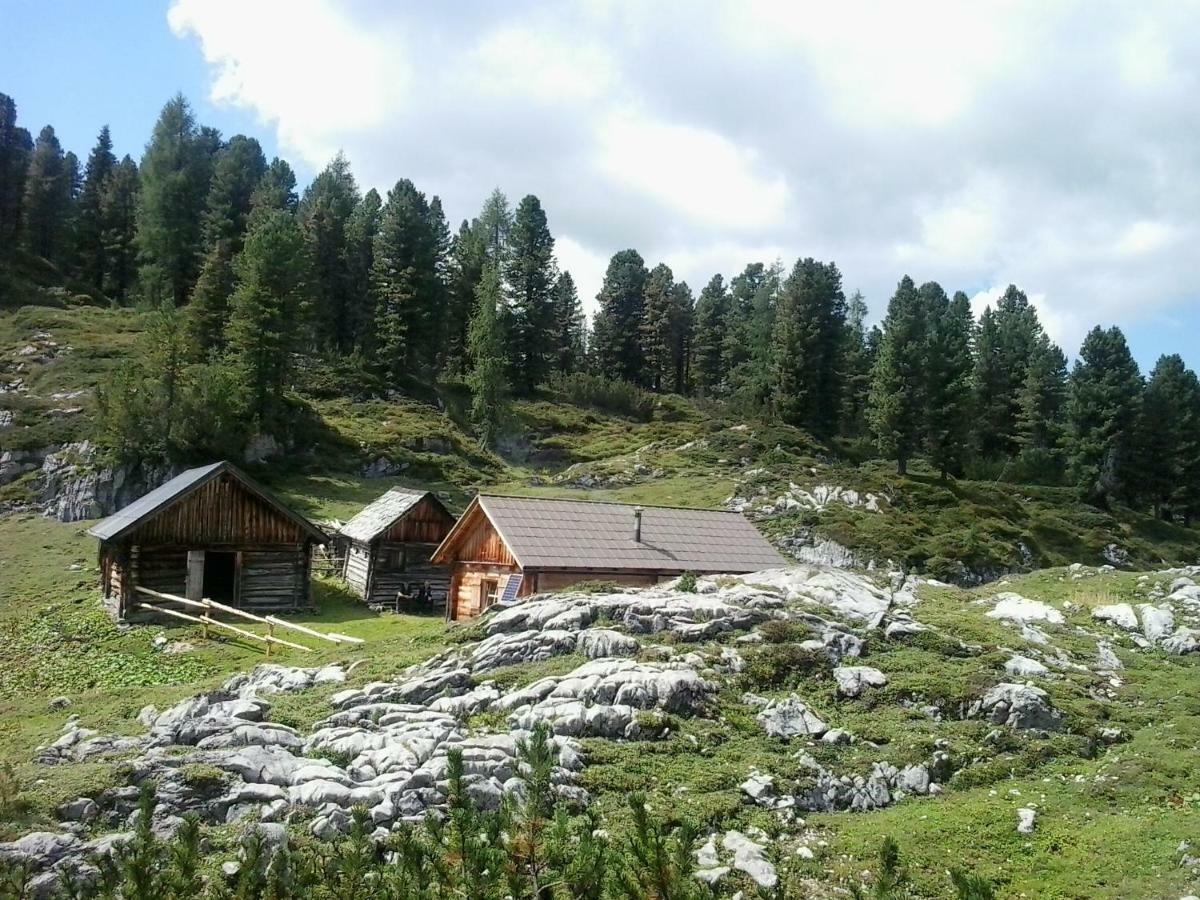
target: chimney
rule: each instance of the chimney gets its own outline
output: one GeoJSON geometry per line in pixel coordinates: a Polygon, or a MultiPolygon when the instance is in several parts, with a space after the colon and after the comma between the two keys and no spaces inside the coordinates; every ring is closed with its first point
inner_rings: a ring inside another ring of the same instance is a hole
{"type": "Polygon", "coordinates": [[[641,543],[642,520],[643,508],[639,506],[635,506],[633,510],[634,521],[633,536],[634,543],[641,543]]]}

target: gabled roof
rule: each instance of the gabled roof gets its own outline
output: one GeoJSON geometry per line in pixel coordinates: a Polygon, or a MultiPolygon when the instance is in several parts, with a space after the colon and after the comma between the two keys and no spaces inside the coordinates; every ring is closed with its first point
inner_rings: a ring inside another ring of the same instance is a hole
{"type": "Polygon", "coordinates": [[[132,530],[163,510],[186,497],[199,488],[223,473],[227,473],[234,477],[249,491],[307,532],[316,541],[323,543],[329,538],[319,528],[278,500],[234,465],[225,460],[200,467],[188,469],[87,530],[89,534],[102,540],[113,540],[132,530]]]}
{"type": "MultiPolygon", "coordinates": [[[[471,504],[488,518],[522,569],[587,570],[720,573],[746,573],[789,564],[742,514],[723,510],[642,506],[641,541],[634,541],[634,504],[544,498],[479,495],[471,504]]],[[[442,555],[475,518],[469,508],[434,554],[433,561],[447,561],[442,555]]]]}
{"type": "Polygon", "coordinates": [[[390,489],[354,516],[339,529],[341,534],[353,540],[368,542],[389,529],[401,518],[425,498],[429,497],[439,507],[445,510],[444,504],[431,492],[408,489],[397,486],[390,489]]]}

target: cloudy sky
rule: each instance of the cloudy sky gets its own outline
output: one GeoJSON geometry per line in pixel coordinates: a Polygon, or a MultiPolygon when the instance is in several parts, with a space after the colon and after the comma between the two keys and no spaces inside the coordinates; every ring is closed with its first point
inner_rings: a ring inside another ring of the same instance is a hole
{"type": "MultiPolygon", "coordinates": [[[[453,222],[474,214],[495,185],[513,200],[535,192],[547,209],[560,263],[572,271],[590,304],[611,253],[632,245],[652,264],[665,261],[697,291],[715,271],[733,275],[749,261],[810,255],[838,262],[848,289],[860,288],[879,314],[902,273],[969,292],[980,306],[1015,281],[1038,303],[1048,328],[1071,354],[1093,323],[1122,325],[1144,365],[1161,352],[1179,352],[1200,365],[1200,124],[1200,4],[1184,0],[1168,3],[807,3],[761,0],[393,3],[386,0],[174,0],[166,10],[142,9],[167,36],[158,66],[187,90],[198,81],[200,111],[214,110],[223,129],[252,129],[309,175],[344,148],[362,185],[385,189],[402,176],[441,198],[453,222]]],[[[174,84],[145,76],[154,83],[155,106],[174,84]]]]}

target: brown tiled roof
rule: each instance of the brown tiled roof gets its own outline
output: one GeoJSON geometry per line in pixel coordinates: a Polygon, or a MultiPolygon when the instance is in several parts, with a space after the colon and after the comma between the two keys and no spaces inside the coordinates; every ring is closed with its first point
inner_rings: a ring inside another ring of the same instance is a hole
{"type": "Polygon", "coordinates": [[[669,572],[746,573],[788,564],[748,520],[738,513],[719,510],[642,506],[641,542],[634,541],[634,505],[617,503],[541,498],[480,495],[477,500],[523,569],[642,570],[669,572]]]}

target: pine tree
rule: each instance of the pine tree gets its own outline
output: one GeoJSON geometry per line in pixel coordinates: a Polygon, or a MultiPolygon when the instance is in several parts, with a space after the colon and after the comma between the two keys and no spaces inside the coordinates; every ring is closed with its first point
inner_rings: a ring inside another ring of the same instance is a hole
{"type": "Polygon", "coordinates": [[[841,375],[842,391],[840,417],[842,434],[848,437],[856,438],[868,433],[867,404],[871,382],[871,371],[874,361],[868,342],[868,334],[865,323],[868,307],[860,291],[855,291],[847,301],[847,318],[843,336],[841,354],[841,375]]]}
{"type": "Polygon", "coordinates": [[[841,393],[839,378],[841,345],[846,321],[846,304],[841,284],[841,274],[834,263],[825,264],[808,258],[798,260],[781,291],[776,312],[773,337],[774,405],[784,422],[806,428],[821,437],[836,433],[841,393]]]}
{"type": "Polygon", "coordinates": [[[721,274],[713,276],[700,294],[695,306],[693,344],[693,378],[698,391],[703,397],[718,393],[725,380],[725,341],[730,300],[721,274]]]}
{"type": "Polygon", "coordinates": [[[668,383],[675,367],[675,356],[673,338],[676,299],[674,289],[675,285],[672,270],[666,265],[661,263],[650,271],[645,283],[643,298],[643,312],[639,325],[640,339],[643,357],[643,377],[646,385],[652,390],[658,392],[668,383]]]}
{"type": "Polygon", "coordinates": [[[929,283],[920,289],[924,297],[928,331],[925,368],[927,375],[927,437],[930,460],[939,470],[944,480],[950,474],[961,475],[971,435],[973,394],[973,362],[971,341],[974,323],[968,296],[960,290],[950,301],[937,283],[929,283]]]}
{"type": "Polygon", "coordinates": [[[77,257],[82,278],[96,289],[103,290],[108,267],[105,239],[106,223],[103,216],[103,199],[108,182],[116,168],[117,161],[112,151],[112,142],[109,129],[106,124],[101,130],[96,143],[87,160],[79,203],[77,229],[77,257]]]}
{"type": "Polygon", "coordinates": [[[1054,483],[1061,479],[1064,466],[1062,447],[1064,434],[1062,420],[1066,403],[1067,387],[1067,361],[1061,349],[1043,336],[1028,362],[1025,379],[1018,394],[1018,412],[1016,424],[1016,440],[1020,448],[1018,457],[1023,478],[1054,483]]]}
{"type": "Polygon", "coordinates": [[[599,374],[610,379],[641,383],[643,363],[639,328],[642,317],[644,292],[648,274],[641,256],[636,250],[628,249],[614,254],[608,265],[603,283],[597,298],[598,304],[591,347],[599,374]]]}
{"type": "Polygon", "coordinates": [[[475,306],[475,295],[487,257],[487,251],[481,228],[464,220],[451,241],[448,259],[446,282],[445,342],[444,358],[446,371],[458,374],[464,373],[468,370],[467,345],[467,332],[475,306]]]}
{"type": "Polygon", "coordinates": [[[554,241],[548,227],[545,213],[536,195],[527,195],[518,205],[510,232],[507,277],[512,318],[510,335],[510,368],[519,379],[521,388],[529,394],[547,377],[552,365],[551,338],[554,324],[553,289],[555,277],[553,253],[554,241]]]}
{"type": "Polygon", "coordinates": [[[27,171],[33,148],[32,138],[26,129],[17,126],[17,109],[14,99],[0,92],[0,256],[15,245],[20,229],[27,171]]]}
{"type": "Polygon", "coordinates": [[[372,188],[363,197],[351,214],[346,226],[347,285],[347,304],[345,308],[345,320],[351,348],[361,353],[369,342],[373,311],[371,280],[374,255],[374,243],[378,230],[382,207],[382,201],[377,191],[372,188]]]}
{"type": "Polygon", "coordinates": [[[258,141],[243,135],[236,135],[217,152],[202,219],[202,245],[206,254],[215,250],[220,243],[228,244],[222,252],[235,256],[240,252],[250,213],[254,194],[266,174],[267,162],[258,141]]]}
{"type": "Polygon", "coordinates": [[[752,263],[730,281],[730,298],[723,352],[724,356],[723,366],[732,384],[739,384],[747,380],[746,367],[750,365],[753,355],[753,333],[755,329],[755,299],[769,276],[764,263],[752,263]]]}
{"type": "Polygon", "coordinates": [[[1160,357],[1146,384],[1140,412],[1136,445],[1136,482],[1138,495],[1151,505],[1156,515],[1169,520],[1177,510],[1184,511],[1188,509],[1198,486],[1191,482],[1200,463],[1196,460],[1200,454],[1200,384],[1195,373],[1187,368],[1180,356],[1173,354],[1160,357]]]}
{"type": "Polygon", "coordinates": [[[432,317],[430,323],[430,362],[440,373],[447,364],[446,348],[449,323],[447,318],[449,285],[452,263],[450,256],[452,238],[440,198],[434,194],[429,203],[428,225],[433,261],[433,278],[431,288],[432,317]]]}
{"type": "Polygon", "coordinates": [[[137,246],[136,242],[138,197],[140,181],[136,163],[127,154],[115,167],[102,192],[100,218],[103,223],[102,241],[104,246],[105,266],[104,293],[116,303],[123,304],[130,298],[137,272],[137,246]]]}
{"type": "Polygon", "coordinates": [[[564,271],[557,278],[553,289],[554,327],[552,341],[554,370],[562,374],[568,374],[580,370],[584,364],[586,323],[582,306],[571,273],[564,271]]]}
{"type": "Polygon", "coordinates": [[[673,286],[671,297],[670,343],[671,369],[671,391],[683,395],[690,391],[690,364],[694,331],[694,307],[695,303],[690,286],[685,282],[679,282],[673,286]]]}
{"type": "Polygon", "coordinates": [[[1070,430],[1071,475],[1082,498],[1106,509],[1111,498],[1126,495],[1134,486],[1131,479],[1136,473],[1131,470],[1131,453],[1142,388],[1142,379],[1120,329],[1113,327],[1106,330],[1097,326],[1086,337],[1071,376],[1068,415],[1070,430]]]}
{"type": "Polygon", "coordinates": [[[203,358],[213,352],[222,349],[230,308],[230,300],[235,284],[233,239],[218,236],[207,252],[186,311],[187,327],[192,346],[197,359],[203,358]]]}
{"type": "Polygon", "coordinates": [[[1045,336],[1035,309],[1024,294],[1014,285],[1009,285],[994,309],[987,308],[981,317],[976,342],[976,407],[979,415],[977,440],[979,451],[986,458],[1012,457],[1020,448],[1017,438],[1017,420],[1019,412],[1019,397],[1026,378],[1028,366],[1045,336]]]}
{"type": "Polygon", "coordinates": [[[923,317],[923,304],[911,277],[904,276],[890,301],[877,357],[872,373],[872,384],[869,398],[868,417],[880,450],[889,458],[896,460],[899,475],[906,474],[909,460],[921,445],[925,407],[926,324],[923,317]]]}
{"type": "Polygon", "coordinates": [[[438,302],[435,247],[430,228],[429,207],[424,195],[408,179],[401,179],[390,192],[381,212],[378,232],[375,239],[372,278],[374,305],[373,323],[376,368],[394,381],[423,374],[432,368],[437,348],[432,345],[438,314],[436,307],[438,302]]]}
{"type": "Polygon", "coordinates": [[[497,187],[488,197],[475,224],[483,242],[487,256],[494,263],[503,282],[507,268],[510,233],[513,226],[513,217],[506,197],[497,187]]]}
{"type": "Polygon", "coordinates": [[[276,157],[271,162],[251,194],[250,203],[250,214],[247,220],[247,227],[253,227],[256,217],[269,217],[270,213],[280,211],[295,214],[298,204],[298,196],[296,192],[297,179],[288,161],[276,157]]]}
{"type": "Polygon", "coordinates": [[[199,270],[203,214],[212,167],[212,134],[197,128],[190,106],[182,95],[176,95],[163,107],[140,166],[141,183],[138,196],[137,239],[142,265],[140,277],[142,288],[151,302],[182,306],[190,294],[199,270]]]}
{"type": "Polygon", "coordinates": [[[307,189],[299,205],[298,216],[306,237],[313,266],[314,313],[312,319],[315,346],[328,350],[350,351],[356,339],[348,243],[348,231],[350,220],[359,201],[359,191],[346,157],[339,152],[307,189]]]}
{"type": "Polygon", "coordinates": [[[481,447],[494,446],[508,417],[508,386],[505,369],[506,341],[500,310],[503,299],[503,291],[497,264],[489,260],[485,267],[477,289],[477,303],[470,325],[468,338],[471,367],[468,381],[473,397],[471,416],[481,447]]]}
{"type": "Polygon", "coordinates": [[[310,300],[309,266],[304,237],[293,215],[280,210],[256,211],[241,252],[234,265],[236,287],[231,298],[227,342],[231,360],[238,369],[250,413],[259,426],[268,430],[285,425],[283,391],[288,386],[293,366],[293,354],[299,348],[303,333],[303,319],[310,300]]]}
{"type": "Polygon", "coordinates": [[[27,172],[23,205],[24,218],[22,234],[27,250],[52,262],[61,263],[64,254],[72,187],[71,178],[60,144],[51,126],[45,126],[39,134],[31,155],[27,172]]]}

